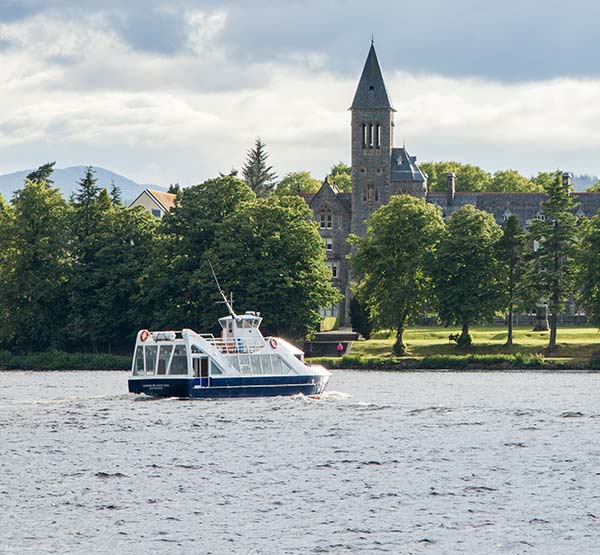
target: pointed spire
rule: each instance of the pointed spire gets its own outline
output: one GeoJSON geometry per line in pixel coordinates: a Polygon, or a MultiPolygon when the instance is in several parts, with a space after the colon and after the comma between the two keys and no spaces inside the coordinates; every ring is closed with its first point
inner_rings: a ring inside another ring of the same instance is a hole
{"type": "Polygon", "coordinates": [[[351,109],[360,108],[368,108],[393,109],[387,93],[373,42],[372,42],[354,98],[351,109]]]}

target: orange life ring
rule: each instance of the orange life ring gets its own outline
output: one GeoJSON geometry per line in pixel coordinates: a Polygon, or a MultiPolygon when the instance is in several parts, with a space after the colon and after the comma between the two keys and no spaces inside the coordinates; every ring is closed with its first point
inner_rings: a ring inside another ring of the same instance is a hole
{"type": "Polygon", "coordinates": [[[145,329],[141,331],[140,336],[141,341],[144,342],[149,338],[151,334],[150,333],[148,330],[145,329]]]}
{"type": "Polygon", "coordinates": [[[271,337],[269,341],[270,346],[274,349],[277,348],[278,342],[277,344],[277,340],[273,337],[271,337]]]}

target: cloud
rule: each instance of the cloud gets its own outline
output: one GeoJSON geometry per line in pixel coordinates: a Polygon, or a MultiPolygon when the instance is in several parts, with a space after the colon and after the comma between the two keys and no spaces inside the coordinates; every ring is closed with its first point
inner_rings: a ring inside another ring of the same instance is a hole
{"type": "Polygon", "coordinates": [[[257,135],[265,140],[278,174],[307,169],[321,179],[335,161],[349,161],[349,107],[366,54],[370,34],[373,29],[388,88],[396,108],[396,145],[404,142],[420,160],[453,159],[480,164],[490,170],[511,167],[530,173],[559,166],[579,171],[600,172],[595,151],[600,145],[600,70],[587,41],[588,22],[563,9],[560,34],[556,30],[557,1],[549,0],[535,13],[529,0],[482,8],[470,0],[454,3],[426,0],[406,11],[403,3],[378,2],[378,11],[355,1],[216,1],[128,2],[83,0],[47,2],[25,0],[9,10],[0,2],[0,81],[0,145],[6,165],[0,173],[58,158],[59,165],[91,164],[109,167],[144,182],[189,184],[241,165],[245,152],[257,135]],[[573,33],[582,38],[577,42],[562,38],[573,33]]]}

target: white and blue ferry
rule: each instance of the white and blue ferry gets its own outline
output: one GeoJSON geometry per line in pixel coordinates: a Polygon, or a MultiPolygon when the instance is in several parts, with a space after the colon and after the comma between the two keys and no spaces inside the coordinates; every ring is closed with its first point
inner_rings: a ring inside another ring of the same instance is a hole
{"type": "Polygon", "coordinates": [[[291,395],[295,394],[318,395],[324,390],[331,374],[321,366],[309,366],[304,361],[304,353],[285,340],[275,337],[263,337],[259,329],[262,319],[259,312],[246,312],[242,315],[236,315],[224,293],[220,291],[230,314],[218,320],[222,330],[220,338],[210,334],[200,334],[188,328],[178,331],[154,331],[142,330],[138,332],[129,383],[129,392],[161,397],[200,398],[220,398],[291,395]]]}

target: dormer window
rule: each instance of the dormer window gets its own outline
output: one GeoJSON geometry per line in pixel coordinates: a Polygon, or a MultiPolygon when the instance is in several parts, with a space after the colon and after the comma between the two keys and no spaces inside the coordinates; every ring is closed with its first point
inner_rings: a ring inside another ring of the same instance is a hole
{"type": "Polygon", "coordinates": [[[324,206],[319,213],[319,225],[320,229],[332,229],[333,225],[333,216],[331,208],[328,206],[324,206]]]}
{"type": "Polygon", "coordinates": [[[509,218],[513,215],[511,211],[508,208],[504,211],[503,216],[503,222],[507,222],[509,218]]]}
{"type": "Polygon", "coordinates": [[[576,215],[578,218],[582,218],[586,216],[585,215],[584,211],[580,208],[579,208],[576,214],[576,215]]]}
{"type": "Polygon", "coordinates": [[[374,86],[372,85],[369,86],[369,91],[374,91],[374,86]]]}

